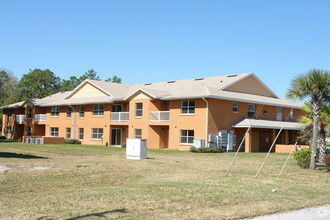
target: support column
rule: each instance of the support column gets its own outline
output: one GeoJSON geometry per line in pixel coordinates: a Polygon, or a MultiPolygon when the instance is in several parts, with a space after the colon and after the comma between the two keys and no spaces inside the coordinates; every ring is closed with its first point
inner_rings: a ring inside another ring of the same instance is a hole
{"type": "Polygon", "coordinates": [[[284,132],[285,137],[284,144],[288,145],[289,143],[289,137],[288,130],[285,130],[285,134],[284,132]]]}
{"type": "Polygon", "coordinates": [[[245,144],[245,152],[247,153],[252,152],[252,139],[251,132],[252,134],[252,129],[250,129],[250,131],[246,133],[245,144]]]}
{"type": "Polygon", "coordinates": [[[272,133],[271,142],[272,144],[275,139],[276,137],[276,129],[272,129],[272,133]]]}

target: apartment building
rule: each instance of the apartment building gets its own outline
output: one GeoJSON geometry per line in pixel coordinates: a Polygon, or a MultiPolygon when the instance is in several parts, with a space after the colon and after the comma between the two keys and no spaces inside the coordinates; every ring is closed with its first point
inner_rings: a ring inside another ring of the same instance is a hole
{"type": "Polygon", "coordinates": [[[253,73],[239,74],[193,79],[131,85],[92,80],[85,80],[72,91],[60,92],[42,99],[30,99],[2,107],[4,112],[2,133],[8,138],[18,139],[24,136],[32,136],[63,137],[69,139],[79,139],[83,144],[113,146],[120,146],[126,143],[126,138],[140,138],[147,139],[148,148],[164,149],[163,148],[188,150],[192,146],[194,139],[201,139],[206,141],[206,146],[210,146],[210,135],[218,136],[220,131],[227,131],[235,135],[236,141],[234,148],[237,148],[244,135],[248,131],[243,149],[247,152],[262,152],[268,150],[280,130],[282,129],[276,144],[289,145],[295,143],[300,124],[296,122],[301,115],[302,105],[285,99],[281,99],[253,73]]]}

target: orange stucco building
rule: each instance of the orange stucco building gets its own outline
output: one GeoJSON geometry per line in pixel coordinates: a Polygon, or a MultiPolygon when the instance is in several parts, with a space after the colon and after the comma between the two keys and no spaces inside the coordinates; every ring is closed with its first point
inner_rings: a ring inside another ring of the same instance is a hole
{"type": "Polygon", "coordinates": [[[296,121],[301,115],[301,105],[278,97],[252,73],[242,74],[163,82],[134,85],[119,84],[93,80],[86,80],[72,91],[62,92],[40,99],[30,99],[2,107],[4,113],[2,134],[8,138],[18,139],[27,136],[63,137],[69,139],[80,139],[83,144],[113,146],[119,146],[125,144],[127,138],[140,138],[147,139],[148,148],[163,148],[188,150],[193,144],[195,139],[204,140],[204,146],[208,147],[213,145],[211,136],[218,136],[226,132],[232,134],[235,140],[232,144],[233,150],[237,149],[245,133],[249,128],[244,145],[243,150],[247,152],[254,152],[267,151],[281,128],[282,130],[276,142],[280,146],[294,144],[299,130],[299,125],[296,121]]]}

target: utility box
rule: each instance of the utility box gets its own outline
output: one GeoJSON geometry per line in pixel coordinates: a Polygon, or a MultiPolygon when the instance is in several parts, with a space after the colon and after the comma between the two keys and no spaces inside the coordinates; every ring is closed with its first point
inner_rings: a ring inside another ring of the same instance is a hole
{"type": "Polygon", "coordinates": [[[193,147],[198,148],[206,147],[205,146],[205,140],[203,139],[194,139],[193,142],[193,147]]]}
{"type": "Polygon", "coordinates": [[[132,139],[127,139],[126,144],[126,159],[133,159],[137,160],[146,159],[147,157],[147,148],[146,139],[140,139],[134,138],[132,139]]]}

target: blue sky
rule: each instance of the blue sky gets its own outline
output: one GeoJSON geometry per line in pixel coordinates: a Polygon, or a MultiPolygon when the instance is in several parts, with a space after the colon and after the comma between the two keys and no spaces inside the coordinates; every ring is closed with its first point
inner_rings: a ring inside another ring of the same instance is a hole
{"type": "Polygon", "coordinates": [[[8,1],[2,0],[0,4],[0,68],[11,70],[19,78],[31,69],[37,68],[44,69],[48,68],[63,79],[73,75],[79,76],[93,67],[103,79],[116,75],[122,78],[124,83],[133,84],[241,73],[253,72],[280,96],[284,97],[290,82],[296,74],[303,73],[312,68],[317,68],[330,70],[330,1],[324,0],[282,0],[239,0],[216,1],[170,0],[109,0],[105,1],[61,0],[37,0],[22,1],[14,0],[8,1]]]}

